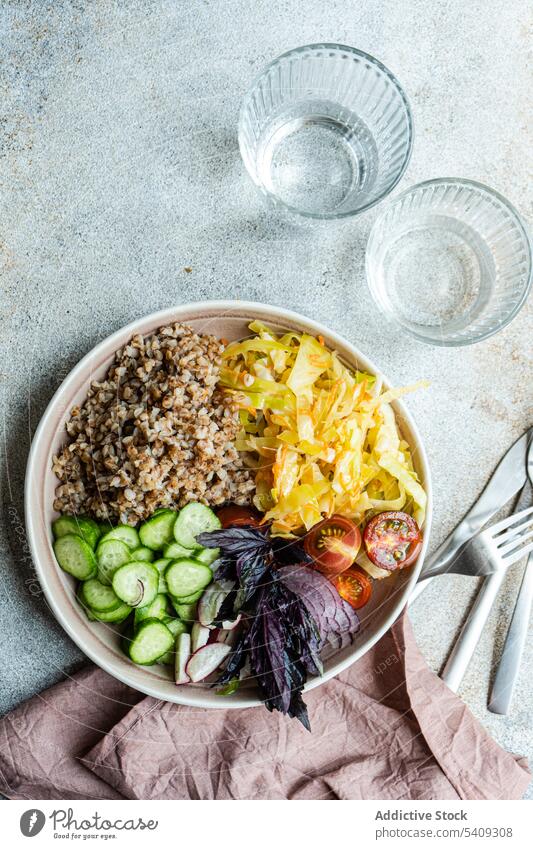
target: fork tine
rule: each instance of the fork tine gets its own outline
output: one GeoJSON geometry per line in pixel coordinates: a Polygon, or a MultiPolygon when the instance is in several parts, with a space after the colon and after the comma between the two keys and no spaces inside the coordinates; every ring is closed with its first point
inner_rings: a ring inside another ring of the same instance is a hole
{"type": "Polygon", "coordinates": [[[533,529],[533,516],[527,518],[526,521],[512,527],[496,536],[493,540],[494,544],[499,548],[500,552],[506,544],[523,538],[525,533],[531,529],[533,529]]]}
{"type": "Polygon", "coordinates": [[[512,539],[503,545],[498,545],[497,548],[498,554],[503,556],[517,548],[522,548],[524,544],[533,538],[533,526],[530,526],[525,532],[518,536],[514,535],[512,539]]]}
{"type": "Polygon", "coordinates": [[[500,532],[512,527],[514,525],[521,520],[533,514],[533,505],[496,523],[489,528],[486,532],[493,538],[500,532]]]}
{"type": "Polygon", "coordinates": [[[511,552],[511,553],[503,556],[503,561],[506,568],[512,565],[523,558],[528,554],[533,551],[533,540],[530,543],[523,547],[511,552]]]}

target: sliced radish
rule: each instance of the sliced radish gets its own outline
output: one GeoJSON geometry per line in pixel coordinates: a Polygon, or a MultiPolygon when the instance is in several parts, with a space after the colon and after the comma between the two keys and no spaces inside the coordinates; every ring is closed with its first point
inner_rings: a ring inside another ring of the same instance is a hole
{"type": "Polygon", "coordinates": [[[207,644],[210,638],[211,630],[206,626],[201,625],[199,622],[195,622],[191,630],[191,652],[193,653],[207,644]]]}
{"type": "Polygon", "coordinates": [[[239,614],[235,620],[226,620],[222,622],[222,628],[227,631],[231,631],[237,627],[241,621],[242,617],[242,614],[239,614]]]}
{"type": "Polygon", "coordinates": [[[194,684],[201,681],[214,672],[231,651],[230,646],[216,642],[204,646],[196,651],[189,659],[186,666],[186,673],[194,684]]]}
{"type": "Polygon", "coordinates": [[[191,635],[187,633],[178,634],[176,641],[175,664],[175,682],[177,685],[189,683],[190,678],[186,671],[186,667],[191,656],[191,635]]]}
{"type": "Polygon", "coordinates": [[[206,627],[210,627],[215,619],[220,608],[224,600],[231,590],[233,585],[231,581],[226,580],[213,583],[206,589],[198,604],[198,617],[200,624],[206,627]]]}
{"type": "Polygon", "coordinates": [[[233,648],[239,638],[239,633],[236,629],[228,630],[221,630],[216,631],[216,636],[215,641],[224,644],[228,645],[233,648]]]}

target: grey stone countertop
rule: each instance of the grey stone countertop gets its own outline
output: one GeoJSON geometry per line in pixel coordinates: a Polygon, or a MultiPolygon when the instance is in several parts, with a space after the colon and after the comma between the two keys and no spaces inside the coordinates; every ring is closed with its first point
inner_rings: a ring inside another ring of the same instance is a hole
{"type": "MultiPolygon", "coordinates": [[[[266,62],[293,46],[324,40],[354,45],[380,58],[400,78],[412,103],[416,128],[414,154],[399,188],[436,176],[462,176],[488,183],[509,198],[527,219],[530,214],[531,88],[527,65],[527,5],[519,0],[450,0],[438,3],[427,0],[333,0],[177,1],[122,0],[23,2],[4,3],[0,11],[1,65],[0,219],[3,525],[0,607],[2,662],[0,710],[4,712],[83,663],[83,655],[55,622],[37,590],[25,544],[23,517],[24,472],[30,439],[48,400],[71,367],[98,341],[140,315],[187,301],[226,297],[256,300],[292,308],[323,322],[355,343],[398,385],[428,377],[432,387],[407,399],[426,444],[433,475],[435,508],[432,548],[446,536],[476,497],[501,455],[531,422],[531,300],[510,327],[484,343],[457,350],[427,347],[385,326],[371,301],[364,278],[364,247],[377,210],[338,225],[289,227],[264,209],[242,165],[235,134],[239,103],[250,81],[266,62]]],[[[520,568],[509,572],[459,694],[504,748],[533,757],[532,700],[533,645],[528,643],[511,716],[501,718],[486,711],[487,693],[519,584],[520,568]]],[[[476,581],[445,576],[435,581],[411,611],[417,638],[431,668],[440,670],[474,597],[476,581]]]]}

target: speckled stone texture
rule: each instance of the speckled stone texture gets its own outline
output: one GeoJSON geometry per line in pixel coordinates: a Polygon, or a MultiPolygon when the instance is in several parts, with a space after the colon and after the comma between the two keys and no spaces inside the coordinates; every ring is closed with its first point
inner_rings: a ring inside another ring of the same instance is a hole
{"type": "MultiPolygon", "coordinates": [[[[457,350],[427,348],[385,325],[371,302],[364,279],[364,248],[376,211],[341,224],[299,228],[279,222],[263,208],[238,156],[236,124],[240,100],[251,79],[269,59],[296,45],[322,40],[344,42],[376,55],[397,74],[412,101],[416,131],[414,155],[399,188],[436,176],[462,176],[487,182],[508,197],[527,218],[530,213],[530,81],[526,65],[528,41],[527,5],[520,0],[451,0],[445,4],[421,0],[337,0],[171,1],[12,2],[0,8],[1,59],[0,232],[4,527],[0,621],[2,633],[1,711],[6,710],[83,664],[83,656],[55,622],[39,592],[23,535],[23,479],[30,438],[52,393],[74,363],[100,339],[142,314],[191,300],[222,297],[254,299],[292,308],[326,323],[361,347],[398,385],[429,377],[432,388],[408,399],[427,446],[435,487],[434,547],[446,536],[479,492],[502,453],[531,421],[531,301],[508,329],[480,345],[457,350]]],[[[509,573],[460,694],[503,747],[533,756],[531,723],[533,648],[529,643],[511,715],[505,719],[486,712],[487,693],[520,579],[520,568],[509,573]]],[[[411,610],[417,637],[431,667],[440,669],[475,594],[475,580],[447,577],[436,580],[411,610]]]]}

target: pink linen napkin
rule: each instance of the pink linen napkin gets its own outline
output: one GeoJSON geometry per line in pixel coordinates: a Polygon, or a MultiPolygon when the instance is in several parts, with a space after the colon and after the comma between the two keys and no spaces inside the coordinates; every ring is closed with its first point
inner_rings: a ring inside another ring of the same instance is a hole
{"type": "Polygon", "coordinates": [[[146,697],[121,684],[96,667],[90,667],[20,706],[0,721],[0,790],[11,799],[391,799],[513,799],[522,797],[530,780],[526,759],[507,753],[489,737],[461,700],[428,668],[418,649],[407,616],[403,615],[381,641],[345,673],[305,695],[312,727],[311,735],[297,722],[261,707],[241,710],[208,710],[184,707],[146,697]]]}

